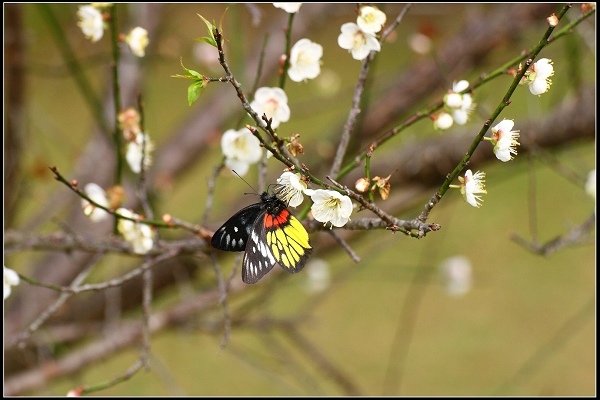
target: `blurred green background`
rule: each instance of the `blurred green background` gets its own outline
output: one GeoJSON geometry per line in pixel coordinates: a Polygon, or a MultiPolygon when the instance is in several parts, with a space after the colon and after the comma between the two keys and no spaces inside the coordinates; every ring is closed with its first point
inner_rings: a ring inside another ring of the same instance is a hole
{"type": "MultiPolygon", "coordinates": [[[[327,233],[313,233],[311,239],[317,246],[313,258],[325,258],[333,278],[325,292],[315,295],[306,290],[309,273],[278,277],[276,293],[251,313],[255,316],[303,317],[298,331],[352,386],[358,395],[594,395],[596,390],[595,247],[592,240],[545,257],[534,255],[509,239],[514,232],[529,239],[531,211],[529,205],[533,172],[535,179],[538,239],[543,243],[583,222],[596,207],[579,182],[569,181],[547,165],[522,154],[510,163],[491,162],[485,166],[488,193],[480,210],[468,206],[457,191],[450,191],[429,218],[443,227],[420,241],[383,230],[359,233],[349,242],[363,261],[355,265],[341,249],[320,255],[318,243],[327,233]],[[455,254],[467,257],[472,265],[472,289],[462,296],[449,296],[444,289],[438,265],[455,254]],[[314,308],[307,308],[317,298],[314,308]]],[[[208,333],[192,322],[190,326],[153,335],[151,369],[98,395],[337,395],[350,393],[339,380],[327,373],[294,338],[276,329],[233,327],[228,347],[220,348],[221,334],[208,333]]],[[[63,171],[70,171],[91,134],[92,116],[81,103],[81,97],[36,7],[23,4],[27,74],[25,148],[22,161],[24,197],[13,226],[17,229],[39,211],[39,199],[46,198],[58,188],[45,166],[56,165],[63,171]]],[[[300,131],[308,159],[317,160],[317,151],[337,144],[334,133],[346,116],[360,63],[336,45],[340,24],[355,20],[353,4],[341,5],[324,26],[306,36],[324,46],[322,77],[304,84],[286,82],[292,118],[278,130],[284,136],[300,131]]],[[[189,113],[203,106],[187,107],[185,82],[170,77],[180,72],[179,57],[189,69],[210,70],[194,57],[194,39],[205,34],[205,27],[195,13],[220,21],[225,5],[164,5],[160,42],[144,62],[143,89],[147,130],[158,148],[189,113]]],[[[384,45],[368,95],[375,100],[389,81],[422,56],[410,50],[406,39],[425,23],[435,26],[434,49],[459,28],[471,7],[487,8],[483,5],[415,5],[397,30],[394,40],[384,45]]],[[[518,88],[502,118],[529,119],[547,114],[570,91],[571,77],[567,56],[575,45],[583,55],[579,73],[584,82],[595,83],[595,54],[582,44],[577,34],[545,49],[541,56],[553,59],[556,73],[549,93],[535,99],[524,86],[518,88]]],[[[195,222],[202,216],[208,179],[220,157],[219,139],[216,135],[213,147],[157,199],[157,213],[174,212],[180,218],[195,222]]],[[[109,41],[90,44],[77,28],[75,5],[52,6],[98,92],[102,94],[109,63],[109,41]]],[[[234,4],[222,17],[234,70],[241,70],[251,42],[262,40],[244,4],[234,4]]],[[[125,370],[138,355],[133,349],[97,363],[73,377],[54,382],[36,395],[60,395],[77,385],[102,382],[125,370]]],[[[240,205],[250,203],[250,196],[239,198],[248,188],[237,178],[223,175],[217,183],[216,206],[208,224],[213,230],[240,205]]],[[[546,28],[545,21],[532,25],[518,46],[504,45],[472,73],[449,80],[475,79],[536,44],[546,28]]],[[[587,141],[551,152],[560,162],[583,178],[595,165],[595,144],[587,141]]],[[[508,88],[510,78],[504,76],[474,92],[479,108],[466,129],[477,130],[508,88]]],[[[434,134],[430,120],[423,120],[385,147],[389,153],[406,142],[434,134]]],[[[267,4],[258,4],[264,23],[286,26],[287,14],[267,4]]],[[[22,273],[35,254],[21,253],[5,257],[5,263],[22,273]]],[[[194,287],[198,292],[215,286],[204,273],[194,287]]],[[[225,277],[240,260],[231,256],[222,261],[225,277]]],[[[178,300],[178,293],[173,290],[167,298],[156,299],[155,308],[178,300]]],[[[129,28],[126,15],[134,9],[120,4],[122,30],[129,28]]],[[[281,173],[280,165],[269,163],[269,183],[281,173]]],[[[389,21],[399,12],[400,5],[385,6],[389,21]]],[[[433,103],[443,92],[443,88],[425,103],[415,105],[415,111],[433,103]]],[[[39,230],[55,231],[56,221],[48,221],[39,230]]],[[[206,92],[233,89],[212,84],[206,92]]],[[[210,317],[218,322],[222,316],[218,307],[210,317]]],[[[265,86],[276,86],[277,77],[271,77],[265,86]]],[[[407,218],[418,214],[417,209],[405,212],[407,218]]],[[[254,170],[247,177],[256,184],[254,170]]],[[[369,216],[365,210],[352,217],[369,216]]],[[[241,300],[232,298],[233,310],[241,300]]]]}

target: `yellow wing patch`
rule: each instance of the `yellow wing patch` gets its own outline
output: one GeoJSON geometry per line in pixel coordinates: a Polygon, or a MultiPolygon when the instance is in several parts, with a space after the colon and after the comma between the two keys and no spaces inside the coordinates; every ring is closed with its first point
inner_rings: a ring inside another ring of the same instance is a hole
{"type": "Polygon", "coordinates": [[[284,267],[293,270],[290,272],[296,272],[302,269],[311,249],[308,233],[299,220],[290,215],[287,223],[279,226],[272,230],[268,230],[266,235],[267,243],[276,261],[284,267]]]}

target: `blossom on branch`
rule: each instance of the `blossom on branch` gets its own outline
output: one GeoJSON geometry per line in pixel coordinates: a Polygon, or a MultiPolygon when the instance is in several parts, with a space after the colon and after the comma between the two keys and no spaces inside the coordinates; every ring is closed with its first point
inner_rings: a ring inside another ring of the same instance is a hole
{"type": "Polygon", "coordinates": [[[452,126],[454,121],[451,115],[445,112],[442,112],[434,116],[432,116],[434,127],[434,129],[439,130],[444,130],[448,129],[452,126]]]}
{"type": "Polygon", "coordinates": [[[381,30],[386,21],[386,14],[380,10],[376,7],[372,6],[363,6],[360,8],[359,15],[357,18],[357,24],[363,32],[374,34],[381,30]]]}
{"type": "Polygon", "coordinates": [[[290,79],[296,82],[300,82],[309,79],[315,79],[320,73],[320,61],[323,54],[323,50],[322,46],[305,38],[303,38],[294,44],[290,52],[290,65],[288,72],[290,79]]]}
{"type": "Polygon", "coordinates": [[[248,171],[250,165],[259,161],[262,155],[262,151],[260,145],[260,141],[252,133],[248,128],[243,128],[237,131],[232,129],[225,131],[221,139],[221,148],[225,158],[225,165],[230,169],[235,171],[241,176],[245,175],[248,171]]]}
{"type": "Polygon", "coordinates": [[[298,3],[290,2],[288,3],[282,2],[278,3],[272,3],[274,7],[282,9],[288,13],[292,14],[298,12],[299,8],[301,7],[302,3],[298,3]]]}
{"type": "Polygon", "coordinates": [[[135,173],[141,173],[142,159],[143,158],[144,171],[152,165],[152,153],[154,149],[154,145],[148,134],[141,132],[135,136],[134,140],[129,142],[127,147],[126,158],[131,170],[135,173]]]}
{"type": "Polygon", "coordinates": [[[98,8],[91,5],[87,5],[78,7],[77,15],[79,19],[77,24],[87,38],[93,42],[97,42],[102,38],[104,30],[104,22],[102,13],[98,9],[98,8]]]}
{"type": "MultiPolygon", "coordinates": [[[[128,243],[132,246],[134,253],[139,254],[145,254],[153,248],[154,242],[154,233],[152,229],[149,225],[120,218],[117,225],[117,229],[128,243]]],[[[116,210],[118,214],[123,216],[136,219],[141,220],[141,216],[125,208],[120,208],[116,210]]]]}
{"type": "Polygon", "coordinates": [[[519,144],[518,140],[520,135],[518,130],[513,131],[514,124],[513,120],[505,119],[492,128],[492,135],[491,142],[494,146],[493,152],[499,160],[506,162],[512,160],[517,153],[516,148],[519,144]]]}
{"type": "Polygon", "coordinates": [[[301,174],[286,171],[277,179],[277,183],[281,185],[278,191],[278,197],[290,206],[292,207],[296,207],[304,201],[303,192],[307,189],[307,185],[302,179],[301,174]]]}
{"type": "Polygon", "coordinates": [[[458,82],[454,82],[453,87],[444,97],[444,104],[449,108],[452,113],[453,121],[460,125],[466,124],[470,115],[474,109],[475,105],[472,100],[471,94],[468,93],[460,94],[469,87],[469,82],[465,80],[462,80],[458,82]]]}
{"type": "Polygon", "coordinates": [[[346,23],[341,26],[341,33],[338,37],[338,45],[342,48],[348,50],[352,53],[352,57],[357,60],[362,60],[366,58],[371,51],[380,51],[381,47],[379,42],[374,34],[362,31],[358,25],[354,23],[346,23]]]}
{"type": "Polygon", "coordinates": [[[487,192],[485,189],[485,172],[477,171],[474,175],[470,169],[465,172],[464,177],[459,177],[460,186],[461,193],[464,197],[467,202],[474,207],[480,207],[483,201],[481,198],[481,194],[486,194],[487,192]]]}
{"type": "Polygon", "coordinates": [[[256,91],[254,99],[250,105],[253,110],[258,114],[259,118],[264,114],[270,119],[272,119],[271,126],[274,130],[283,122],[287,122],[290,117],[290,109],[288,105],[288,101],[287,96],[281,88],[275,87],[261,87],[256,91]]]}
{"type": "Polygon", "coordinates": [[[4,266],[4,288],[3,295],[5,300],[10,296],[13,286],[17,286],[20,282],[19,275],[13,270],[4,266]]]}
{"type": "MultiPolygon", "coordinates": [[[[98,204],[108,208],[109,206],[109,201],[106,192],[98,185],[94,183],[89,183],[84,187],[84,191],[89,198],[98,204]]],[[[84,214],[88,217],[94,222],[102,221],[107,218],[110,214],[104,210],[95,206],[88,201],[83,198],[81,202],[84,214]]]]}
{"type": "Polygon", "coordinates": [[[320,189],[315,190],[307,189],[303,192],[310,196],[313,202],[311,209],[313,216],[317,221],[322,222],[326,225],[329,222],[332,226],[341,227],[345,225],[350,220],[350,216],[353,210],[352,202],[350,198],[336,191],[320,189]]]}
{"type": "Polygon", "coordinates": [[[554,75],[553,62],[547,58],[543,58],[535,62],[525,74],[522,81],[528,84],[530,92],[534,95],[540,95],[548,91],[552,83],[550,77],[554,75]]]}
{"type": "Polygon", "coordinates": [[[147,30],[141,27],[134,27],[125,38],[125,42],[127,43],[131,50],[134,55],[138,57],[144,57],[145,53],[145,49],[149,43],[148,34],[147,30]]]}

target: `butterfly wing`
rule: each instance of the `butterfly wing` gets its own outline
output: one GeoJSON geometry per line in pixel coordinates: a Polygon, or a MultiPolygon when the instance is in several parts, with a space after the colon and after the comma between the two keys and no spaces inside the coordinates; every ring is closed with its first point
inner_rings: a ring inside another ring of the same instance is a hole
{"type": "Polygon", "coordinates": [[[263,214],[258,216],[252,228],[245,251],[242,267],[242,279],[244,283],[252,284],[258,282],[275,265],[276,261],[267,244],[266,239],[266,230],[264,222],[267,212],[263,210],[263,214]]]}
{"type": "Polygon", "coordinates": [[[253,228],[255,222],[264,209],[263,203],[256,203],[242,209],[235,214],[218,229],[215,232],[211,240],[211,245],[215,248],[227,251],[243,251],[247,247],[248,239],[253,228]]]}
{"type": "Polygon", "coordinates": [[[266,241],[277,263],[285,270],[291,273],[299,272],[304,266],[312,250],[309,241],[309,237],[308,233],[299,220],[292,215],[287,209],[283,209],[277,216],[272,216],[272,220],[265,216],[266,241]]]}

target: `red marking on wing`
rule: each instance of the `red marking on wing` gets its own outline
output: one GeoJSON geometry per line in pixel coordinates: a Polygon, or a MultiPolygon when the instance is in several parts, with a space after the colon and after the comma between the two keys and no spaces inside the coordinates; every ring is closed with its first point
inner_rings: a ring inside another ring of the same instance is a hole
{"type": "Polygon", "coordinates": [[[264,221],[264,225],[266,228],[270,228],[272,227],[274,222],[273,219],[273,218],[270,214],[266,213],[265,216],[264,221]]]}

